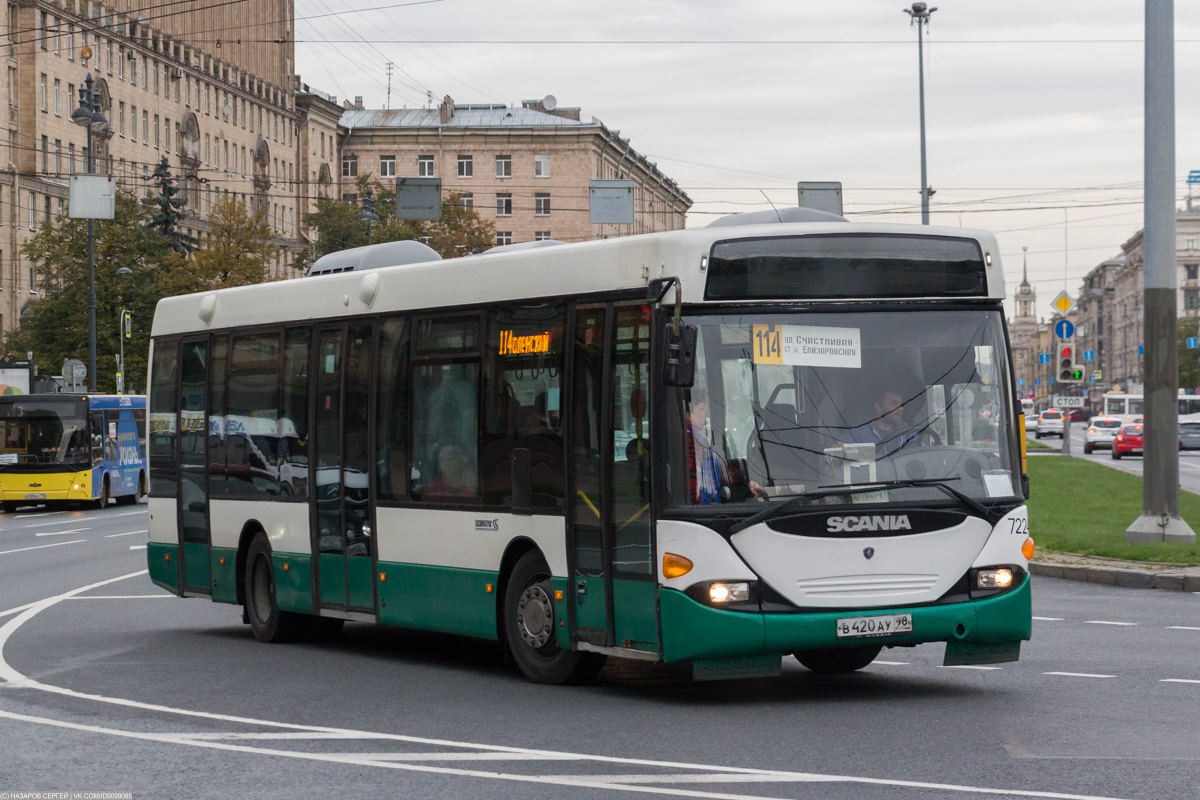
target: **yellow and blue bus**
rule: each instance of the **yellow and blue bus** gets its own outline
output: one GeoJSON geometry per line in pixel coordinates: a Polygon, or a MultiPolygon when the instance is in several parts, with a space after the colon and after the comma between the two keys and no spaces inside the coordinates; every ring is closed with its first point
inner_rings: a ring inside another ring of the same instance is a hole
{"type": "Polygon", "coordinates": [[[147,435],[146,397],[131,395],[61,394],[0,396],[0,499],[6,512],[13,513],[21,506],[92,505],[103,509],[114,497],[119,504],[136,503],[149,489],[144,454],[147,435]]]}
{"type": "Polygon", "coordinates": [[[791,209],[763,218],[746,214],[706,228],[571,244],[537,242],[444,261],[415,241],[341,253],[337,268],[301,279],[163,299],[152,322],[149,577],[176,595],[238,605],[258,640],[334,635],[349,620],[501,640],[530,680],[555,683],[586,679],[607,657],[691,663],[697,678],[776,674],[787,655],[818,672],[844,672],[867,666],[885,648],[941,643],[950,666],[1015,660],[1031,631],[1027,483],[1004,312],[1005,284],[993,235],[955,228],[854,223],[815,211],[791,209]]]}

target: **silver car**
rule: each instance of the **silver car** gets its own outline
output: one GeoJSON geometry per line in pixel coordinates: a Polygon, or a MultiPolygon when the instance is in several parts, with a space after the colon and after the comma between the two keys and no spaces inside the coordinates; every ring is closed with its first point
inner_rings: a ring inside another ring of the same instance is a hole
{"type": "Polygon", "coordinates": [[[1058,409],[1048,409],[1041,414],[1038,419],[1038,426],[1036,432],[1036,438],[1040,439],[1046,436],[1052,435],[1063,436],[1064,420],[1063,412],[1058,409]]]}
{"type": "Polygon", "coordinates": [[[1195,422],[1190,421],[1180,423],[1179,430],[1180,450],[1193,450],[1200,449],[1200,422],[1195,422]]]}
{"type": "Polygon", "coordinates": [[[1097,448],[1104,448],[1111,449],[1113,441],[1120,430],[1121,422],[1120,418],[1106,417],[1095,417],[1090,422],[1085,433],[1083,446],[1085,454],[1090,454],[1097,448]]]}

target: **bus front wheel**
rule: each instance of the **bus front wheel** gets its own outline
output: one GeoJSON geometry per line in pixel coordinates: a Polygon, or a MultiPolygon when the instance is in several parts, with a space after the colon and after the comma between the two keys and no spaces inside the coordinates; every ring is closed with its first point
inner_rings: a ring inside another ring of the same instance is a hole
{"type": "Polygon", "coordinates": [[[302,629],[303,615],[278,609],[269,542],[265,534],[260,532],[252,540],[246,560],[245,585],[246,610],[255,638],[262,642],[273,643],[290,641],[296,638],[302,629]]]}
{"type": "Polygon", "coordinates": [[[110,490],[107,475],[102,481],[101,493],[99,497],[95,502],[95,507],[99,509],[104,509],[108,506],[110,497],[110,490]]]}
{"type": "Polygon", "coordinates": [[[604,665],[604,655],[560,649],[556,642],[556,620],[549,568],[541,554],[531,550],[519,558],[509,577],[504,598],[504,625],[507,643],[517,664],[526,677],[537,683],[558,684],[582,682],[594,677],[604,665]]]}
{"type": "Polygon", "coordinates": [[[866,645],[868,646],[827,648],[795,651],[793,654],[802,665],[814,672],[821,674],[835,674],[856,671],[870,664],[880,653],[882,646],[878,645],[866,645]]]}

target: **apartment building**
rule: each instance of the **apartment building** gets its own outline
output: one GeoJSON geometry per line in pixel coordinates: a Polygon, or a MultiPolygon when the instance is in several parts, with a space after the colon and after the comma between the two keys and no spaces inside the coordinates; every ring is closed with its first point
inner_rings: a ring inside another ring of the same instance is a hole
{"type": "Polygon", "coordinates": [[[5,62],[0,90],[8,99],[8,115],[0,119],[0,246],[0,332],[12,328],[39,290],[36,267],[21,255],[24,241],[66,207],[69,173],[86,170],[86,130],[70,121],[86,76],[92,76],[108,128],[93,135],[97,171],[111,173],[129,189],[147,194],[152,172],[164,155],[189,201],[185,228],[202,240],[207,230],[207,217],[220,196],[232,196],[265,213],[280,251],[271,268],[276,275],[289,275],[292,254],[304,246],[298,235],[302,176],[298,163],[298,127],[293,55],[292,0],[207,5],[185,11],[124,0],[29,0],[8,5],[0,36],[5,62]],[[248,29],[275,44],[241,43],[239,34],[248,29]]]}
{"type": "Polygon", "coordinates": [[[691,201],[678,185],[629,145],[629,141],[594,117],[585,117],[579,108],[559,108],[552,99],[524,101],[519,108],[498,104],[457,104],[448,95],[436,109],[364,109],[359,102],[342,113],[340,197],[357,200],[356,177],[365,172],[385,182],[400,177],[440,177],[443,194],[454,193],[484,219],[495,224],[497,245],[549,239],[572,242],[622,235],[682,229],[691,201]],[[628,179],[634,182],[635,222],[631,225],[602,225],[589,222],[588,181],[595,179],[628,179]]]}

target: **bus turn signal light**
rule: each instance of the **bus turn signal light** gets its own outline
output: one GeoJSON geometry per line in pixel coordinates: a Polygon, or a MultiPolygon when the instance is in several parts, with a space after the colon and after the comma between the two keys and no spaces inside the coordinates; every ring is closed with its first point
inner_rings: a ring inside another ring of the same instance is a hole
{"type": "Polygon", "coordinates": [[[1022,555],[1028,560],[1032,560],[1035,552],[1035,544],[1032,538],[1027,538],[1023,543],[1021,549],[1022,555]]]}
{"type": "Polygon", "coordinates": [[[663,557],[663,575],[667,578],[676,578],[684,576],[692,570],[693,566],[693,562],[682,556],[671,553],[665,553],[663,557]]]}

